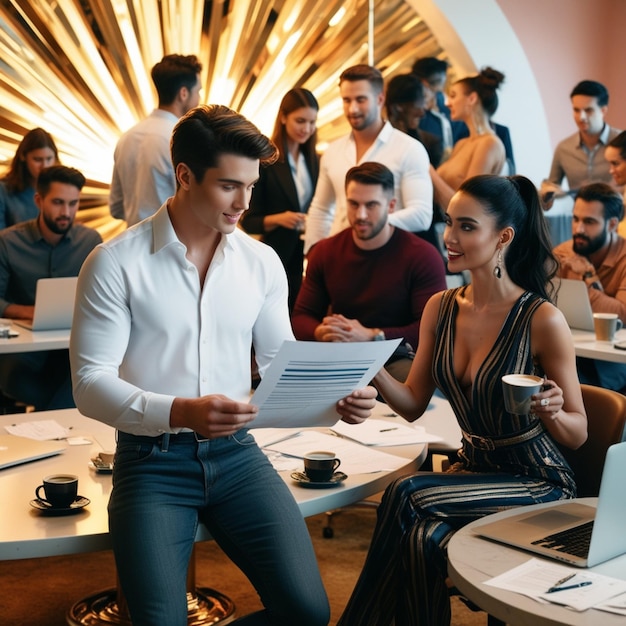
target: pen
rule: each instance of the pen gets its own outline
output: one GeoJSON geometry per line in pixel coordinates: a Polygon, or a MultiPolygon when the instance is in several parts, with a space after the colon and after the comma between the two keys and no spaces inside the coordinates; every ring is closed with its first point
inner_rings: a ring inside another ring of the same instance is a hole
{"type": "Polygon", "coordinates": [[[562,585],[570,580],[575,577],[576,573],[575,573],[568,575],[558,581],[548,589],[547,593],[551,593],[557,589],[562,585]]]}
{"type": "Polygon", "coordinates": [[[388,428],[379,430],[379,432],[387,432],[395,430],[397,430],[397,427],[390,427],[392,428],[388,428]]]}
{"type": "Polygon", "coordinates": [[[579,583],[567,586],[554,588],[549,589],[546,593],[552,593],[570,589],[585,587],[590,585],[593,583],[590,581],[584,581],[579,583]]]}

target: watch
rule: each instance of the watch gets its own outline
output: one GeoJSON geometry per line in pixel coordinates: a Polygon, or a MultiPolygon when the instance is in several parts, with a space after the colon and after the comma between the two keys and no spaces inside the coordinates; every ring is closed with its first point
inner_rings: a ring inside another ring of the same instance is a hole
{"type": "Polygon", "coordinates": [[[379,329],[374,335],[372,339],[374,341],[382,341],[386,340],[385,332],[379,329]]]}
{"type": "Polygon", "coordinates": [[[587,271],[583,273],[582,277],[585,281],[586,280],[593,277],[596,273],[595,270],[587,270],[587,271]]]}

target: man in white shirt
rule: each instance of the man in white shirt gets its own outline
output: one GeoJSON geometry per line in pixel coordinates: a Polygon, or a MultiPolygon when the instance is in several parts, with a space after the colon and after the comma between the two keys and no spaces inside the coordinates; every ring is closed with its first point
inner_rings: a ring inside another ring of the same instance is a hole
{"type": "MultiPolygon", "coordinates": [[[[276,159],[276,148],[249,121],[225,106],[197,106],[180,120],[172,133],[172,157],[178,185],[175,194],[153,216],[96,249],[80,273],[70,351],[76,405],[82,413],[119,429],[108,518],[118,572],[133,624],[187,625],[186,576],[198,522],[206,524],[214,538],[251,580],[264,604],[264,610],[242,619],[240,623],[320,626],[328,624],[329,608],[306,527],[291,492],[249,434],[257,409],[248,403],[251,380],[250,354],[252,346],[262,375],[284,340],[293,340],[287,305],[287,279],[276,251],[236,228],[259,176],[259,164],[276,159]]],[[[376,391],[369,386],[338,402],[337,411],[344,420],[354,422],[369,417],[376,391]]]]}
{"type": "Polygon", "coordinates": [[[380,162],[388,167],[393,173],[396,186],[394,194],[397,199],[396,209],[389,217],[390,224],[412,232],[427,231],[432,221],[433,190],[429,170],[429,157],[422,144],[406,134],[396,129],[382,119],[382,111],[384,103],[383,76],[377,69],[368,65],[356,65],[344,71],[340,76],[339,85],[345,115],[352,128],[352,132],[330,144],[321,159],[319,177],[309,211],[305,236],[305,253],[319,240],[335,234],[348,227],[345,193],[345,175],[350,168],[366,161],[380,162]]]}
{"type": "Polygon", "coordinates": [[[114,166],[109,199],[110,212],[113,217],[124,220],[131,226],[154,213],[175,191],[175,177],[170,155],[170,140],[172,131],[179,118],[189,110],[198,105],[201,90],[200,75],[202,66],[195,55],[187,56],[172,54],[166,56],[152,68],[151,74],[158,96],[158,107],[146,118],[127,131],[119,140],[114,153],[114,166]]]}

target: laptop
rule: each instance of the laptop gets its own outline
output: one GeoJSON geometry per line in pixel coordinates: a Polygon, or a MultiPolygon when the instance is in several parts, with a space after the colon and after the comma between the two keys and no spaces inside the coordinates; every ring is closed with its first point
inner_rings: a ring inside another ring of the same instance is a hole
{"type": "Polygon", "coordinates": [[[16,319],[15,324],[34,331],[55,330],[67,330],[71,329],[77,282],[77,277],[63,277],[59,278],[44,278],[37,281],[34,311],[34,316],[32,320],[16,319]]]}
{"type": "Polygon", "coordinates": [[[626,501],[623,484],[626,473],[626,441],[609,447],[604,466],[597,508],[570,501],[558,501],[540,511],[522,512],[502,520],[477,526],[475,530],[482,537],[516,547],[580,567],[591,567],[615,557],[626,553],[626,533],[623,528],[626,517],[626,501]],[[582,548],[576,544],[576,536],[587,536],[582,548]],[[574,536],[574,546],[568,545],[574,536]]]}
{"type": "Polygon", "coordinates": [[[587,286],[584,281],[572,279],[561,279],[559,288],[559,280],[556,281],[558,291],[556,295],[556,306],[563,313],[570,328],[588,331],[594,331],[593,313],[591,307],[587,286]]]}
{"type": "Polygon", "coordinates": [[[0,469],[2,469],[59,454],[65,451],[66,445],[64,441],[41,441],[9,434],[0,434],[0,469]]]}

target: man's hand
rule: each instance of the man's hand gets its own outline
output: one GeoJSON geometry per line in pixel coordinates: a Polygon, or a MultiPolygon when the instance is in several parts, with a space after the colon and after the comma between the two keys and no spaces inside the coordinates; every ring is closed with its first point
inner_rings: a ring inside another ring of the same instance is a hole
{"type": "Polygon", "coordinates": [[[188,428],[196,432],[204,438],[214,439],[231,435],[248,425],[256,416],[258,408],[247,403],[233,401],[222,395],[210,395],[192,399],[182,398],[175,398],[170,412],[170,427],[175,428],[188,428]]]}
{"type": "Polygon", "coordinates": [[[336,405],[336,409],[343,421],[353,424],[361,423],[370,417],[372,409],[374,408],[376,402],[377,392],[373,386],[368,386],[363,388],[355,390],[352,394],[338,401],[336,405]]]}
{"type": "Polygon", "coordinates": [[[343,315],[336,314],[324,317],[321,324],[317,326],[314,333],[316,341],[337,342],[355,342],[372,341],[375,329],[365,328],[358,320],[345,318],[343,315]]]}
{"type": "Polygon", "coordinates": [[[587,272],[591,272],[595,274],[595,268],[586,257],[577,254],[567,255],[569,256],[558,258],[563,269],[568,269],[582,277],[587,272]]]}
{"type": "Polygon", "coordinates": [[[3,318],[18,319],[33,319],[34,315],[34,305],[30,305],[8,304],[3,313],[3,318]]]}

